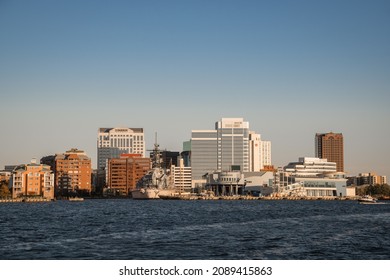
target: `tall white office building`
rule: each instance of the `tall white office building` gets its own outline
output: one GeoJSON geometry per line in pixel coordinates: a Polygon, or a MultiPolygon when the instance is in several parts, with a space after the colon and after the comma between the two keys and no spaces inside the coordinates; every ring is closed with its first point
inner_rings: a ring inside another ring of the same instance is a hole
{"type": "Polygon", "coordinates": [[[272,166],[272,160],[271,145],[271,141],[260,141],[260,165],[262,170],[264,167],[265,166],[272,166]]]}
{"type": "Polygon", "coordinates": [[[222,120],[216,123],[218,155],[217,166],[217,170],[226,171],[230,170],[231,168],[240,170],[244,172],[249,172],[249,122],[244,122],[243,118],[222,118],[222,120]]]}
{"type": "Polygon", "coordinates": [[[271,153],[271,141],[265,141],[261,140],[261,135],[251,131],[249,134],[249,172],[257,172],[261,170],[266,166],[272,166],[271,153]]]}
{"type": "Polygon", "coordinates": [[[260,135],[249,130],[249,123],[242,118],[223,118],[215,124],[215,130],[193,130],[191,141],[191,161],[193,180],[200,180],[207,173],[215,171],[222,171],[239,170],[243,172],[259,171],[262,167],[262,156],[261,151],[262,143],[260,135]]]}
{"type": "Polygon", "coordinates": [[[262,164],[261,157],[261,135],[251,131],[249,134],[249,171],[251,172],[255,172],[260,171],[262,167],[261,162],[262,164]]]}

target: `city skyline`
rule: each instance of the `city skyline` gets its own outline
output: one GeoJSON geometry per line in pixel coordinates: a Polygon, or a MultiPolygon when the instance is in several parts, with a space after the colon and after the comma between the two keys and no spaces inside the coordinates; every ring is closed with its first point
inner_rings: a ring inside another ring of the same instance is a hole
{"type": "Polygon", "coordinates": [[[272,143],[272,161],[275,166],[283,166],[299,157],[314,156],[314,138],[316,133],[336,132],[344,134],[345,170],[349,175],[372,171],[390,177],[390,151],[387,147],[390,98],[390,38],[385,35],[390,33],[389,3],[385,1],[329,1],[322,3],[281,1],[276,3],[263,1],[138,1],[88,2],[70,1],[53,3],[49,1],[3,1],[0,5],[0,114],[2,135],[0,139],[0,169],[9,164],[29,163],[31,158],[38,158],[76,148],[86,151],[96,169],[97,153],[96,144],[97,132],[100,127],[143,127],[145,132],[146,149],[152,148],[156,131],[161,149],[181,151],[183,142],[191,139],[191,130],[212,129],[211,123],[223,117],[239,117],[249,121],[253,130],[272,143]]]}

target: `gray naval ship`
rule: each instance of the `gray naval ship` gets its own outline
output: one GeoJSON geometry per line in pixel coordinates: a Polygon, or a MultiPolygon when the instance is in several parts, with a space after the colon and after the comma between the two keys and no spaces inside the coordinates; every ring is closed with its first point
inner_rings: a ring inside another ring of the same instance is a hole
{"type": "Polygon", "coordinates": [[[157,140],[154,145],[152,161],[152,169],[138,181],[137,185],[135,190],[131,191],[132,199],[158,199],[162,196],[171,196],[175,192],[171,177],[170,170],[162,168],[162,163],[161,154],[157,140]]]}

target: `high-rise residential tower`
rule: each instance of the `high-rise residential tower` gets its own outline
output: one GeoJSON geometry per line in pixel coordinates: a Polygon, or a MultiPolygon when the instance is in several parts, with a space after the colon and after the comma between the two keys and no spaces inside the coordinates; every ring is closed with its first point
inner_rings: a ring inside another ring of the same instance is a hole
{"type": "Polygon", "coordinates": [[[91,160],[84,151],[73,148],[66,152],[62,154],[57,154],[55,157],[55,183],[56,193],[61,196],[65,196],[71,194],[84,195],[92,193],[91,175],[92,173],[91,160]]]}
{"type": "Polygon", "coordinates": [[[337,172],[344,172],[344,152],[343,137],[342,133],[335,133],[331,132],[329,133],[317,133],[315,136],[315,156],[318,158],[326,159],[330,162],[335,162],[336,164],[337,172]]]}

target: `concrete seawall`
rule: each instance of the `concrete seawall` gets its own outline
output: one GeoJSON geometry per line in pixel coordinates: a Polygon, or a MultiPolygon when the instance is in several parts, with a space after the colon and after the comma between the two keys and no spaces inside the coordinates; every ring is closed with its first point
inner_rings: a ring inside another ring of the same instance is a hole
{"type": "Polygon", "coordinates": [[[5,199],[0,199],[0,203],[16,203],[25,202],[29,203],[36,202],[48,202],[52,201],[52,200],[45,198],[17,198],[15,199],[7,198],[5,199]]]}

